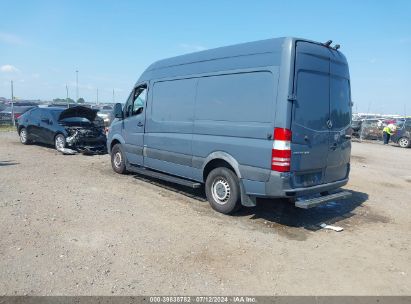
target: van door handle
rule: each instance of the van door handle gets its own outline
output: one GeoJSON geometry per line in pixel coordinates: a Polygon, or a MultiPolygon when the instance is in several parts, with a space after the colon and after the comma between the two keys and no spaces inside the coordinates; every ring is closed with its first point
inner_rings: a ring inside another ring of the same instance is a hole
{"type": "Polygon", "coordinates": [[[331,150],[335,150],[337,147],[337,143],[333,143],[333,144],[330,148],[331,150]]]}
{"type": "Polygon", "coordinates": [[[138,122],[137,126],[139,127],[143,127],[143,123],[142,122],[138,122]]]}

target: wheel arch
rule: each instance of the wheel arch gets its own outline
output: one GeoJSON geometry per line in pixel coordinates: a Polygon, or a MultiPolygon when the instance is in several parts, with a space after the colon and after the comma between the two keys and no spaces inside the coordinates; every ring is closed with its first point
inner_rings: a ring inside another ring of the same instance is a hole
{"type": "Polygon", "coordinates": [[[55,142],[55,140],[58,135],[63,135],[66,139],[66,135],[62,132],[60,131],[56,131],[58,132],[55,132],[53,139],[55,142]]]}
{"type": "Polygon", "coordinates": [[[19,135],[21,130],[21,129],[25,128],[27,131],[27,127],[24,125],[19,125],[17,130],[19,135]]]}
{"type": "Polygon", "coordinates": [[[239,169],[239,164],[235,158],[229,154],[225,152],[223,152],[218,151],[212,153],[205,159],[202,171],[203,173],[203,181],[205,182],[206,179],[209,173],[214,169],[220,167],[225,167],[230,169],[236,174],[239,179],[241,178],[241,173],[239,169]]]}
{"type": "Polygon", "coordinates": [[[123,138],[120,137],[122,136],[113,136],[113,137],[110,142],[109,151],[109,153],[111,153],[112,149],[113,148],[115,144],[124,144],[124,142],[123,138]]]}

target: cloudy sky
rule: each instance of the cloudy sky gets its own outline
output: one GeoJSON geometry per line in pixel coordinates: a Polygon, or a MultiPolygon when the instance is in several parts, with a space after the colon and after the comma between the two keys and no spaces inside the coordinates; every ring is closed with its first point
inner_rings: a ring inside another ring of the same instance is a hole
{"type": "Polygon", "coordinates": [[[10,97],[10,80],[15,81],[15,95],[20,98],[41,99],[65,98],[67,84],[70,97],[75,98],[75,71],[79,70],[79,85],[80,95],[90,102],[95,102],[98,87],[100,100],[111,101],[114,88],[116,101],[124,101],[140,73],[152,62],[163,58],[220,46],[281,36],[295,36],[320,41],[331,39],[340,44],[350,64],[354,110],[403,114],[406,104],[410,115],[411,111],[410,87],[411,83],[411,1],[315,1],[223,1],[105,1],[63,1],[15,1],[0,1],[1,20],[0,25],[0,96],[10,97]]]}

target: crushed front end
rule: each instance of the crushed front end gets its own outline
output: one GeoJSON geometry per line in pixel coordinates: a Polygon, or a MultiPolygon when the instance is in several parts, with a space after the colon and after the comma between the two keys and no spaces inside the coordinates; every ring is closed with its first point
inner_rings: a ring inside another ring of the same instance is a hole
{"type": "Polygon", "coordinates": [[[103,119],[97,116],[97,110],[91,109],[86,107],[78,106],[79,107],[70,108],[60,113],[59,122],[64,127],[67,132],[66,141],[66,148],[85,154],[107,154],[105,127],[103,119]]]}
{"type": "Polygon", "coordinates": [[[84,154],[107,154],[106,141],[106,136],[104,133],[104,128],[100,128],[92,126],[90,127],[67,127],[66,129],[69,135],[66,139],[66,143],[68,147],[84,154]]]}

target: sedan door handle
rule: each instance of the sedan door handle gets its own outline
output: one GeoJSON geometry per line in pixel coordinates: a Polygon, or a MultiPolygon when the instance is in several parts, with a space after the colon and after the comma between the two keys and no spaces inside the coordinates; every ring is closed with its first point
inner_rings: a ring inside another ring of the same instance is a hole
{"type": "Polygon", "coordinates": [[[138,122],[137,126],[139,127],[143,127],[145,125],[141,122],[138,122]]]}

